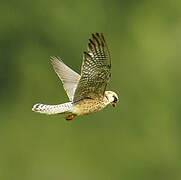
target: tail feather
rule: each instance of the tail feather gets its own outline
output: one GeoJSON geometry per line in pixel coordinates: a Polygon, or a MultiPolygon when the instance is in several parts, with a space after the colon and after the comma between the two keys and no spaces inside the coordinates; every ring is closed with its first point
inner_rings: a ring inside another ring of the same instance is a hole
{"type": "Polygon", "coordinates": [[[71,112],[72,108],[73,107],[72,102],[69,102],[67,103],[55,105],[51,105],[39,104],[35,104],[32,109],[32,111],[39,112],[39,113],[51,115],[52,114],[58,114],[62,113],[71,112]]]}

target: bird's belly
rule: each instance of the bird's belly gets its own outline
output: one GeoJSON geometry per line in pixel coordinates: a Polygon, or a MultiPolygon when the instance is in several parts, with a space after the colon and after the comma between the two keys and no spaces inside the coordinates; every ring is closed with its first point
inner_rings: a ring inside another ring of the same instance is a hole
{"type": "Polygon", "coordinates": [[[102,101],[94,100],[90,99],[87,99],[83,100],[76,104],[73,112],[74,113],[77,115],[82,115],[92,113],[99,111],[105,107],[105,103],[102,101]]]}

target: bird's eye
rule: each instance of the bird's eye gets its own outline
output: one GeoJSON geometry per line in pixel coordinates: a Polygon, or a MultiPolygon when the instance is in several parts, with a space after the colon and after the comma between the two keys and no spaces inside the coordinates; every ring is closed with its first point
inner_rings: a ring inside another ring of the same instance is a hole
{"type": "Polygon", "coordinates": [[[112,102],[117,103],[118,99],[115,97],[114,96],[114,101],[112,102]]]}

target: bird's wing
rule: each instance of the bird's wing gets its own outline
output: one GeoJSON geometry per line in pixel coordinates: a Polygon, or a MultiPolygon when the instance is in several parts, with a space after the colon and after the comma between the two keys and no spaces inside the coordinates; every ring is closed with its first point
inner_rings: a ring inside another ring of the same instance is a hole
{"type": "Polygon", "coordinates": [[[83,61],[81,71],[81,77],[75,91],[73,102],[75,102],[85,98],[95,98],[103,96],[109,79],[110,77],[111,61],[109,51],[106,44],[103,34],[95,33],[97,34],[92,34],[92,36],[89,40],[88,47],[88,52],[84,52],[83,55],[83,61]]]}
{"type": "Polygon", "coordinates": [[[72,100],[73,102],[74,93],[78,83],[80,79],[80,75],[74,71],[66,65],[63,62],[60,58],[56,57],[51,57],[52,64],[55,71],[58,76],[62,82],[64,88],[71,102],[72,100]]]}

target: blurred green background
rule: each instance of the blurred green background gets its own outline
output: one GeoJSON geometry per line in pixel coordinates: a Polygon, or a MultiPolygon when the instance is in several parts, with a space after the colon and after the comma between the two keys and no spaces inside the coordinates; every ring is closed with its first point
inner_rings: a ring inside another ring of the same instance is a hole
{"type": "Polygon", "coordinates": [[[74,180],[116,180],[120,179],[127,180],[181,180],[181,88],[180,84],[181,80],[181,1],[177,0],[155,1],[147,1],[143,0],[137,1],[99,0],[85,1],[81,0],[73,1],[59,0],[45,1],[41,0],[37,1],[0,1],[0,113],[0,180],[7,180],[15,179],[20,180],[74,180]],[[65,122],[64,115],[47,116],[31,112],[32,105],[38,102],[52,104],[66,102],[68,99],[61,84],[50,63],[50,56],[60,56],[68,66],[79,72],[82,60],[82,52],[86,50],[88,39],[93,32],[103,32],[108,44],[112,58],[112,77],[107,89],[117,92],[120,100],[117,108],[108,107],[101,112],[77,118],[70,123],[65,122]]]}

